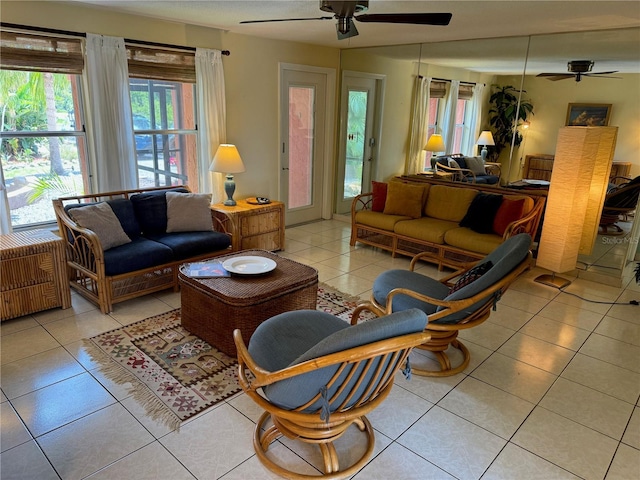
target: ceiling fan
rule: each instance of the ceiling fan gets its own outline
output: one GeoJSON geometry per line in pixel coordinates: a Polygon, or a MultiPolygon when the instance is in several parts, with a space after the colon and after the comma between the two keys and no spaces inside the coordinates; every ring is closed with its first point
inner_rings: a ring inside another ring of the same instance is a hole
{"type": "Polygon", "coordinates": [[[568,73],[541,73],[536,76],[539,77],[545,77],[549,80],[556,81],[575,77],[576,82],[580,82],[583,77],[616,78],[621,78],[619,77],[611,77],[610,74],[617,73],[617,71],[597,72],[590,73],[595,62],[588,60],[568,61],[568,73]]]}
{"type": "Polygon", "coordinates": [[[452,13],[405,13],[383,14],[366,14],[354,15],[368,10],[369,0],[348,1],[320,0],[320,10],[334,14],[331,16],[326,16],[310,18],[296,18],[240,21],[241,24],[292,21],[315,20],[330,20],[334,18],[338,20],[336,26],[338,39],[340,40],[359,35],[353,20],[366,23],[388,23],[434,25],[447,26],[452,18],[452,13]]]}

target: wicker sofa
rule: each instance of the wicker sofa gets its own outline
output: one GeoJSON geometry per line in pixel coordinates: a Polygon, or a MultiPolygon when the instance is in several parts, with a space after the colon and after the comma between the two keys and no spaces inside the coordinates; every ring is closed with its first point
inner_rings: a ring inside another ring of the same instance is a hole
{"type": "Polygon", "coordinates": [[[56,198],[53,203],[61,237],[66,240],[66,263],[70,286],[83,296],[97,304],[103,313],[110,313],[115,303],[169,288],[178,289],[178,268],[180,264],[230,253],[231,238],[226,234],[214,231],[207,196],[190,194],[188,187],[171,188],[161,187],[56,198]],[[168,208],[168,197],[173,203],[173,215],[168,208]],[[95,223],[94,231],[86,227],[95,223]],[[104,215],[105,204],[110,207],[104,215]],[[200,225],[191,226],[196,220],[200,225]],[[193,204],[194,208],[184,208],[193,204]],[[120,241],[113,241],[114,236],[120,241]]]}
{"type": "Polygon", "coordinates": [[[454,183],[414,176],[396,178],[387,184],[373,183],[374,191],[357,196],[352,202],[350,243],[353,247],[358,242],[374,246],[391,252],[394,257],[398,254],[412,256],[422,252],[431,253],[424,260],[436,263],[441,269],[444,265],[456,268],[484,257],[509,237],[519,233],[527,233],[536,238],[546,199],[545,195],[536,195],[499,187],[454,183]],[[387,185],[386,198],[375,190],[381,185],[387,185]]]}

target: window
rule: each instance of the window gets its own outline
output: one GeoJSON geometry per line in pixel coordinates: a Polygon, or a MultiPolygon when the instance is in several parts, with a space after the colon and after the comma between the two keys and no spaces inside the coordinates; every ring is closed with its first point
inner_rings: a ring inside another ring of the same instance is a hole
{"type": "Polygon", "coordinates": [[[190,183],[196,185],[198,176],[195,113],[195,52],[174,50],[127,43],[130,92],[139,187],[164,186],[190,183]]]}
{"type": "Polygon", "coordinates": [[[81,73],[83,64],[80,39],[55,38],[31,34],[2,31],[2,42],[0,46],[0,111],[2,115],[0,127],[0,160],[7,190],[12,226],[16,228],[34,226],[54,222],[55,218],[51,199],[59,196],[81,194],[87,190],[89,175],[87,166],[83,115],[81,97],[81,73]]]}
{"type": "Polygon", "coordinates": [[[194,118],[194,84],[144,79],[130,79],[130,94],[132,110],[139,187],[164,186],[187,184],[190,171],[195,178],[196,162],[196,134],[194,118]]]}

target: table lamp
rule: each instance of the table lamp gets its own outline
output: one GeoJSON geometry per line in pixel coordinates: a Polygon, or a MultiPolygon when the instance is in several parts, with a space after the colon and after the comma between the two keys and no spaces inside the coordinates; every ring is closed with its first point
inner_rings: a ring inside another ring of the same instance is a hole
{"type": "Polygon", "coordinates": [[[445,152],[446,148],[441,134],[432,134],[423,148],[423,150],[427,151],[432,152],[431,166],[433,167],[435,163],[434,161],[437,152],[445,152]]]}
{"type": "Polygon", "coordinates": [[[479,145],[483,147],[481,151],[481,157],[484,163],[487,157],[488,151],[487,146],[494,146],[495,144],[491,131],[482,131],[477,141],[477,145],[479,145]]]}
{"type": "Polygon", "coordinates": [[[245,168],[236,146],[231,144],[220,144],[214,156],[208,170],[226,174],[226,180],[224,186],[228,198],[224,201],[224,205],[229,206],[235,206],[236,202],[232,199],[235,189],[235,185],[233,173],[245,172],[245,168]]]}

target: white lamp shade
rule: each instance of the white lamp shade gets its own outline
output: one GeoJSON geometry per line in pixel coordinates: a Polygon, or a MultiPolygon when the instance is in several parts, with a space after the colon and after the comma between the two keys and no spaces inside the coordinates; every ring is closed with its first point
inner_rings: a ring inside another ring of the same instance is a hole
{"type": "Polygon", "coordinates": [[[432,134],[429,138],[426,144],[423,149],[424,150],[432,152],[444,152],[446,149],[442,136],[439,134],[432,134]]]}
{"type": "Polygon", "coordinates": [[[558,273],[575,270],[578,254],[590,254],[595,240],[613,158],[617,134],[617,127],[562,127],[559,132],[539,248],[536,265],[558,273]]]}
{"type": "Polygon", "coordinates": [[[225,173],[237,173],[244,172],[245,168],[236,146],[231,144],[220,144],[213,158],[209,168],[210,171],[225,173]]]}
{"type": "Polygon", "coordinates": [[[496,145],[495,144],[492,134],[490,131],[482,131],[477,141],[477,145],[492,146],[496,145]]]}

